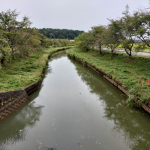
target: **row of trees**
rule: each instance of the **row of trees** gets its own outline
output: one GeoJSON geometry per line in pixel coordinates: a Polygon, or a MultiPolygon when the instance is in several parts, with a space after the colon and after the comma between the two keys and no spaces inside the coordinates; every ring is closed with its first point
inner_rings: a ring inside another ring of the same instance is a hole
{"type": "Polygon", "coordinates": [[[31,23],[28,17],[26,16],[23,17],[21,22],[17,20],[19,14],[16,10],[10,11],[12,10],[7,10],[6,12],[2,11],[0,14],[0,60],[1,66],[3,66],[7,58],[12,59],[16,59],[14,58],[18,56],[20,57],[24,57],[28,56],[30,52],[41,50],[50,46],[66,46],[72,44],[70,41],[66,40],[52,39],[54,40],[49,39],[42,34],[36,29],[34,28],[30,28],[31,23]]]}
{"type": "Polygon", "coordinates": [[[109,24],[106,26],[101,26],[103,25],[92,27],[91,31],[84,33],[83,33],[76,38],[75,39],[75,45],[84,49],[89,50],[90,48],[99,47],[100,53],[101,55],[102,51],[102,45],[104,45],[111,50],[112,54],[112,58],[113,57],[113,53],[115,49],[116,48],[120,45],[126,52],[129,56],[130,59],[132,59],[132,55],[131,51],[132,51],[134,45],[136,44],[136,50],[143,49],[147,46],[150,47],[150,11],[149,11],[145,9],[136,11],[132,14],[129,13],[129,6],[127,5],[122,17],[118,19],[111,19],[109,20],[109,24]]]}
{"type": "Polygon", "coordinates": [[[47,37],[47,38],[56,39],[73,39],[79,35],[80,34],[84,32],[84,31],[75,30],[61,29],[56,29],[48,28],[44,28],[42,29],[38,29],[40,33],[41,33],[47,37]]]}

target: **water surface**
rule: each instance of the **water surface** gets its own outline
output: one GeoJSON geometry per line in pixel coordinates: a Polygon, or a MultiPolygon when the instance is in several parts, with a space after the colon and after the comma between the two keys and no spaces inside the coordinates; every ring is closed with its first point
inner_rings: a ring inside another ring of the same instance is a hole
{"type": "Polygon", "coordinates": [[[150,131],[149,127],[150,121],[150,116],[134,108],[129,108],[123,103],[127,98],[116,88],[94,72],[88,68],[75,61],[68,58],[64,52],[59,52],[53,56],[49,63],[49,65],[45,77],[39,90],[34,93],[30,96],[31,101],[27,103],[21,108],[2,122],[0,124],[0,150],[49,150],[54,147],[57,150],[131,150],[150,150],[150,145],[149,141],[150,137],[150,131]]]}

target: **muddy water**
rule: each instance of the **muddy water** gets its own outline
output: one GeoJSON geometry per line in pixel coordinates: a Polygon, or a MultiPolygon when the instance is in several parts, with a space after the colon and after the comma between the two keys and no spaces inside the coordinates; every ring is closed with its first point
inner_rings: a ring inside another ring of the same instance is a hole
{"type": "Polygon", "coordinates": [[[30,96],[31,100],[16,112],[0,123],[0,150],[50,150],[54,149],[59,150],[132,150],[150,150],[150,127],[149,129],[150,121],[150,116],[143,112],[126,106],[123,102],[126,98],[122,93],[113,86],[98,75],[89,69],[75,61],[68,58],[64,52],[61,52],[54,55],[50,62],[44,79],[42,83],[41,88],[30,96]]]}

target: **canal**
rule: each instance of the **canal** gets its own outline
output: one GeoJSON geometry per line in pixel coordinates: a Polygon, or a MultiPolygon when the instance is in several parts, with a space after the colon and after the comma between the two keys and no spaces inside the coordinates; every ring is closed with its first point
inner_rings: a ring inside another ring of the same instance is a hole
{"type": "Polygon", "coordinates": [[[31,100],[18,110],[0,123],[0,150],[67,150],[150,150],[150,130],[149,126],[150,122],[150,116],[142,111],[140,111],[135,108],[128,107],[123,103],[127,98],[126,96],[100,76],[88,68],[69,58],[67,56],[65,52],[60,52],[53,55],[53,56],[49,62],[47,70],[40,89],[29,96],[31,100]]]}

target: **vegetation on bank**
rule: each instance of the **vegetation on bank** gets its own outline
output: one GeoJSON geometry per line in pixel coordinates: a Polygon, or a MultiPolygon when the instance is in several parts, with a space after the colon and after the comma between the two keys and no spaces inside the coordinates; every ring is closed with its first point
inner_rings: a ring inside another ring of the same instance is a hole
{"type": "Polygon", "coordinates": [[[31,23],[28,17],[24,16],[22,19],[22,21],[18,21],[19,13],[15,10],[6,10],[8,11],[4,11],[0,12],[0,92],[2,92],[22,89],[24,87],[41,79],[41,74],[46,62],[48,58],[48,55],[58,49],[58,46],[60,50],[60,48],[68,46],[73,45],[69,40],[65,40],[55,39],[51,40],[46,37],[37,30],[34,28],[30,28],[31,23]]]}
{"type": "Polygon", "coordinates": [[[42,71],[45,66],[46,66],[46,62],[48,61],[48,56],[53,52],[59,49],[67,48],[65,47],[50,47],[52,48],[45,49],[41,51],[38,51],[30,53],[28,57],[24,58],[26,59],[20,57],[20,58],[13,60],[15,61],[9,62],[1,69],[0,70],[0,92],[10,91],[23,89],[24,87],[30,85],[28,84],[34,83],[41,79],[42,71]]]}
{"type": "Polygon", "coordinates": [[[145,100],[150,99],[150,66],[148,65],[150,62],[150,58],[135,56],[134,55],[132,60],[129,60],[128,56],[125,54],[114,52],[114,56],[112,60],[111,57],[111,52],[106,51],[102,51],[102,52],[101,56],[98,51],[89,50],[88,52],[79,48],[73,48],[67,51],[68,56],[69,55],[80,59],[84,62],[86,62],[100,70],[101,70],[107,74],[108,75],[113,77],[111,78],[117,81],[125,88],[130,92],[130,96],[128,100],[129,104],[134,104],[134,97],[138,98],[139,99],[138,104],[145,101],[145,100]]]}
{"type": "Polygon", "coordinates": [[[113,79],[118,81],[124,87],[130,92],[130,96],[128,102],[133,103],[135,102],[134,98],[137,98],[139,104],[145,101],[150,98],[150,68],[149,64],[150,62],[150,58],[132,56],[132,51],[149,51],[150,47],[150,11],[147,9],[139,9],[135,11],[131,14],[129,11],[129,7],[127,4],[125,11],[122,12],[122,17],[115,19],[109,19],[109,23],[105,26],[101,25],[92,27],[90,31],[80,34],[75,40],[75,46],[77,47],[67,52],[69,55],[74,56],[87,62],[93,66],[101,70],[107,74],[107,75],[112,76],[113,79]],[[126,53],[124,54],[119,54],[114,51],[118,48],[123,48],[126,53]],[[110,52],[106,52],[101,49],[105,47],[110,48],[110,52]],[[100,51],[93,51],[98,49],[100,51]]]}
{"type": "Polygon", "coordinates": [[[1,67],[4,67],[6,65],[7,61],[12,61],[21,57],[25,59],[27,57],[29,57],[30,53],[35,52],[42,51],[43,48],[47,48],[50,46],[58,47],[71,45],[74,44],[69,41],[70,40],[65,40],[55,39],[51,40],[47,38],[37,30],[34,28],[30,28],[31,22],[28,17],[24,16],[22,19],[22,21],[18,21],[19,13],[15,10],[6,10],[8,11],[4,11],[0,12],[0,63],[1,67]]]}

